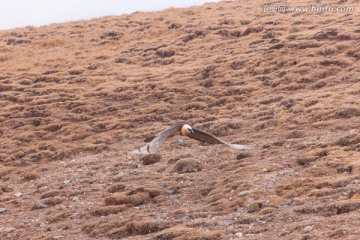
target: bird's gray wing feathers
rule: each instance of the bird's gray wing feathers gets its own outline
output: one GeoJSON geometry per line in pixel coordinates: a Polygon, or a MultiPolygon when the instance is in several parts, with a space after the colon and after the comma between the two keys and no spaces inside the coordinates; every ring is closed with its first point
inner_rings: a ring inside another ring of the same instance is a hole
{"type": "Polygon", "coordinates": [[[148,144],[138,149],[128,153],[131,155],[138,154],[152,154],[156,152],[157,152],[160,147],[166,140],[168,138],[174,134],[177,131],[181,130],[181,127],[184,125],[182,124],[177,124],[172,126],[157,134],[156,135],[148,144]]]}
{"type": "Polygon", "coordinates": [[[213,144],[223,144],[228,146],[232,148],[239,149],[244,149],[248,150],[255,149],[255,146],[253,145],[244,145],[234,144],[226,142],[207,132],[196,128],[191,128],[193,129],[193,133],[187,136],[189,137],[199,141],[208,143],[213,144]]]}

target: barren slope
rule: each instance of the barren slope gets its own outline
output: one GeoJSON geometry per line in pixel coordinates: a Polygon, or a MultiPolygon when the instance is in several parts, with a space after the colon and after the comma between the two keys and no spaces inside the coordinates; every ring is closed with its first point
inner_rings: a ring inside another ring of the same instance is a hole
{"type": "MultiPolygon", "coordinates": [[[[355,6],[355,13],[263,13],[261,4],[246,0],[224,2],[185,9],[171,9],[159,12],[134,14],[34,28],[30,27],[0,32],[0,239],[240,239],[358,239],[360,235],[360,143],[360,26],[359,1],[326,1],[331,6],[355,6]],[[230,149],[224,146],[211,146],[187,139],[183,143],[170,139],[158,154],[145,157],[131,157],[126,153],[145,144],[143,140],[172,124],[185,122],[210,132],[230,142],[257,145],[257,150],[246,152],[230,149]]],[[[286,6],[310,6],[314,2],[283,1],[286,6]]]]}

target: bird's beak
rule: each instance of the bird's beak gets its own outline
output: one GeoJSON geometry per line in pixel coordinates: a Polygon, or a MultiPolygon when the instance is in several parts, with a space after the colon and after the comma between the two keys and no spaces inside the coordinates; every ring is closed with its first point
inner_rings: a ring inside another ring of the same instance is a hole
{"type": "Polygon", "coordinates": [[[193,134],[194,132],[195,131],[191,128],[189,128],[190,133],[193,134]]]}

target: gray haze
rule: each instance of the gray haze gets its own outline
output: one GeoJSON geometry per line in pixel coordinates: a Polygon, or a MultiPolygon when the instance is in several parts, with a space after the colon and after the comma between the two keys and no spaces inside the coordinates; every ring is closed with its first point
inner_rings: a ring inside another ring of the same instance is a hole
{"type": "Polygon", "coordinates": [[[218,2],[215,0],[168,0],[132,0],[130,1],[118,0],[38,0],[0,0],[0,30],[29,26],[40,26],[52,23],[59,23],[77,20],[82,20],[111,15],[120,15],[126,13],[132,13],[138,11],[152,11],[161,10],[172,7],[187,7],[195,5],[199,5],[208,2],[218,2]]]}

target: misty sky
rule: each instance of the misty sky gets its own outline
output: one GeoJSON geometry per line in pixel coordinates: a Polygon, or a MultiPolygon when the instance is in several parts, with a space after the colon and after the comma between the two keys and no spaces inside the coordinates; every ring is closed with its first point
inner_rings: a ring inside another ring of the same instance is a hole
{"type": "Polygon", "coordinates": [[[185,7],[202,4],[206,2],[216,2],[216,0],[146,0],[62,0],[0,0],[0,30],[29,26],[39,26],[54,23],[59,23],[68,21],[88,19],[104,16],[113,15],[119,15],[125,13],[131,13],[137,11],[151,11],[160,10],[171,7],[185,7]]]}

